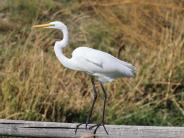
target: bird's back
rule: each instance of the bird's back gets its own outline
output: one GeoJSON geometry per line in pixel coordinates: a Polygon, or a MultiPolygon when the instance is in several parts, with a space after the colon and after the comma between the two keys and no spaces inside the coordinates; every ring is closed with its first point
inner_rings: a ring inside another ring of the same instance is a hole
{"type": "Polygon", "coordinates": [[[77,64],[82,71],[85,71],[104,80],[111,81],[116,78],[121,77],[133,77],[135,74],[135,67],[129,63],[126,62],[118,59],[111,55],[102,51],[94,49],[87,47],[79,47],[74,50],[72,54],[72,58],[75,59],[76,63],[77,62],[79,63],[77,64]],[[81,63],[82,61],[82,65],[81,63]]]}

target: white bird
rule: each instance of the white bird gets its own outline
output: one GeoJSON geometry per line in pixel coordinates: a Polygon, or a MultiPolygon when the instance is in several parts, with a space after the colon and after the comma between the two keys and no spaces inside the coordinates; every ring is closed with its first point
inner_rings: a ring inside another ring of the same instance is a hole
{"type": "MultiPolygon", "coordinates": [[[[97,96],[97,92],[95,87],[94,78],[95,78],[99,81],[103,91],[104,95],[104,100],[103,111],[102,122],[88,128],[91,129],[94,127],[96,127],[94,131],[95,134],[99,126],[103,126],[107,134],[109,134],[108,133],[104,125],[105,106],[106,102],[106,92],[103,86],[103,83],[110,82],[117,78],[122,77],[131,77],[135,76],[136,71],[134,66],[131,64],[124,61],[120,60],[113,56],[105,52],[87,47],[79,47],[74,50],[72,54],[72,58],[68,58],[63,54],[62,49],[66,47],[68,44],[69,40],[69,36],[67,26],[63,23],[59,21],[55,21],[47,24],[38,25],[34,25],[33,28],[51,28],[60,30],[63,34],[63,39],[60,41],[56,41],[54,47],[54,49],[56,56],[63,66],[73,70],[82,71],[92,76],[91,80],[93,87],[94,97],[93,101],[86,123],[86,130],[89,123],[90,119],[97,96]]],[[[81,124],[78,124],[76,128],[75,133],[77,130],[81,124]]]]}

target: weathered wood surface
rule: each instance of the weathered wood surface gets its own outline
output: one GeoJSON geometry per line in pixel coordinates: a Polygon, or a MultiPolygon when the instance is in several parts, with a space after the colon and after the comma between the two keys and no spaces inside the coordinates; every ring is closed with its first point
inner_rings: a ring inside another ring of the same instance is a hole
{"type": "MultiPolygon", "coordinates": [[[[88,138],[93,137],[92,131],[86,130],[85,131],[84,127],[78,130],[77,134],[75,135],[74,131],[77,124],[69,123],[44,122],[36,121],[11,120],[8,120],[0,119],[0,135],[15,136],[46,137],[52,137],[59,138],[57,137],[64,138],[75,138],[73,137],[82,138],[88,138]]],[[[102,127],[99,128],[96,135],[96,138],[184,138],[184,127],[165,127],[145,126],[135,126],[115,125],[106,125],[106,127],[109,133],[109,135],[107,135],[104,131],[102,127]]]]}

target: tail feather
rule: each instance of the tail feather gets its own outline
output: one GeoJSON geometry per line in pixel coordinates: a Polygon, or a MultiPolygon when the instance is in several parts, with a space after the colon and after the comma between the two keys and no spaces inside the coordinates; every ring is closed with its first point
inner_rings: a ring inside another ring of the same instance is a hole
{"type": "Polygon", "coordinates": [[[123,67],[124,67],[122,71],[123,74],[127,77],[134,77],[136,74],[136,68],[132,65],[128,63],[126,64],[124,64],[123,67]]]}

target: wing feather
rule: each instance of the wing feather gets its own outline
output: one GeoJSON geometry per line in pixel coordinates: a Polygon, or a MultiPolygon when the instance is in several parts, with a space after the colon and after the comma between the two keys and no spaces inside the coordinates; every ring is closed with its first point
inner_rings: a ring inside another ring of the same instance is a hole
{"type": "Polygon", "coordinates": [[[110,78],[115,78],[123,76],[130,77],[134,76],[135,74],[135,67],[133,66],[129,63],[120,60],[107,53],[94,49],[86,47],[80,47],[76,49],[75,49],[72,54],[72,57],[75,57],[80,63],[80,68],[83,68],[84,71],[99,75],[100,74],[110,78]]]}

